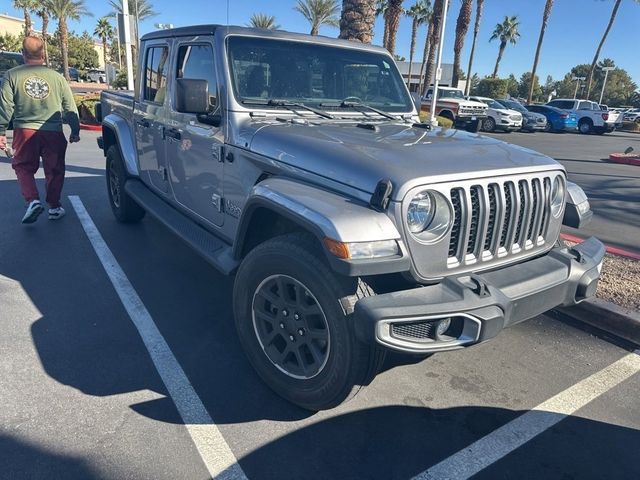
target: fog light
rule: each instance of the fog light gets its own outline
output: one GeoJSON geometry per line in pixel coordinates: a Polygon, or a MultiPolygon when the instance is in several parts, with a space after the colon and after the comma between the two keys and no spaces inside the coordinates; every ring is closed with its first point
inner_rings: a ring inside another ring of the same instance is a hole
{"type": "Polygon", "coordinates": [[[444,335],[451,325],[451,318],[446,318],[442,320],[441,320],[437,323],[436,332],[436,339],[441,339],[444,335]]]}

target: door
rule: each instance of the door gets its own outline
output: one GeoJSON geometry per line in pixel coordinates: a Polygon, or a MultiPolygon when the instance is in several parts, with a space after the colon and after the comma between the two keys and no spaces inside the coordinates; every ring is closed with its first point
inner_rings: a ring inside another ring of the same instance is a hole
{"type": "MultiPolygon", "coordinates": [[[[181,113],[172,108],[167,123],[167,156],[169,164],[171,185],[175,199],[180,205],[200,221],[215,226],[221,226],[224,220],[223,189],[223,179],[224,159],[222,153],[224,142],[223,132],[221,128],[202,121],[195,114],[181,113]]],[[[212,39],[204,42],[200,36],[197,42],[188,42],[176,43],[172,77],[181,78],[207,80],[208,84],[210,111],[209,118],[214,114],[219,113],[218,88],[212,39]]],[[[171,105],[175,105],[174,97],[171,105]]]]}
{"type": "Polygon", "coordinates": [[[169,46],[166,42],[145,44],[144,61],[139,89],[139,101],[135,102],[134,115],[136,138],[136,145],[142,178],[158,191],[166,195],[170,194],[166,161],[166,143],[163,138],[166,116],[167,75],[169,64],[169,46]]]}

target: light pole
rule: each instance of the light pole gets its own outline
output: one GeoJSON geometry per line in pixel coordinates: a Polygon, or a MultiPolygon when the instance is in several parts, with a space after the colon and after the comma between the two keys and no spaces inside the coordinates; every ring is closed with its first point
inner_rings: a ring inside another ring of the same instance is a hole
{"type": "Polygon", "coordinates": [[[125,60],[127,71],[127,86],[128,90],[134,90],[133,67],[133,61],[131,47],[131,29],[128,2],[128,0],[122,0],[123,11],[122,18],[122,33],[125,52],[125,60]]]}
{"type": "Polygon", "coordinates": [[[603,84],[599,101],[599,104],[603,103],[602,102],[604,92],[607,80],[608,74],[608,72],[615,69],[615,67],[610,66],[608,67],[602,67],[601,70],[605,72],[605,76],[603,84]]]}
{"type": "Polygon", "coordinates": [[[443,0],[443,4],[442,17],[440,23],[440,27],[437,58],[436,67],[436,72],[434,81],[433,92],[431,100],[430,117],[430,122],[433,127],[437,126],[436,107],[439,83],[442,74],[441,65],[445,30],[448,6],[449,0],[443,0]]]}
{"type": "Polygon", "coordinates": [[[576,86],[573,99],[576,99],[577,95],[578,88],[580,84],[580,82],[586,80],[586,77],[577,77],[575,76],[571,78],[573,79],[571,80],[576,81],[576,86]]]}

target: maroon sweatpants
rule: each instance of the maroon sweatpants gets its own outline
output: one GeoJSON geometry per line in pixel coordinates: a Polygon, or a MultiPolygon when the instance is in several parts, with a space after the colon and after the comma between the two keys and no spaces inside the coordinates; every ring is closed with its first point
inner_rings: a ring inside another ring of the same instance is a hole
{"type": "Polygon", "coordinates": [[[60,206],[60,199],[64,181],[65,169],[65,157],[67,142],[62,132],[58,132],[16,128],[13,133],[13,144],[14,154],[12,166],[15,171],[22,194],[27,203],[40,198],[34,177],[39,168],[41,158],[42,158],[45,176],[46,192],[46,201],[52,209],[60,206]]]}

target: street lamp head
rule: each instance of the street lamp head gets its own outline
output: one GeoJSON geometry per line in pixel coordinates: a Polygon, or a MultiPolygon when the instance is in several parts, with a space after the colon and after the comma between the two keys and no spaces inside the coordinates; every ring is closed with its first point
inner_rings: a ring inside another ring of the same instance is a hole
{"type": "Polygon", "coordinates": [[[601,67],[601,70],[606,72],[610,71],[615,70],[616,67],[609,66],[607,67],[601,67]]]}

